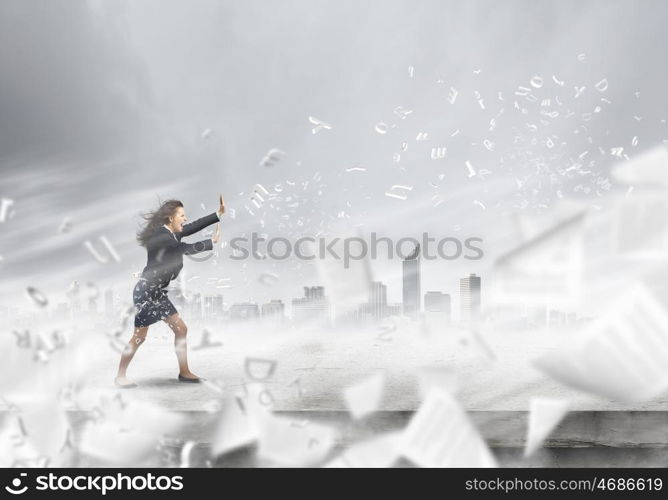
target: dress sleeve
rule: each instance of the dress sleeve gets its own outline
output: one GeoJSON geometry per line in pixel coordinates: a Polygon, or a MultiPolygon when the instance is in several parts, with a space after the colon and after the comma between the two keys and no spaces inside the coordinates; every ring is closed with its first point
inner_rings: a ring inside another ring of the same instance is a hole
{"type": "Polygon", "coordinates": [[[192,244],[179,242],[180,250],[183,254],[192,255],[206,251],[209,251],[213,249],[213,243],[211,239],[205,239],[192,244]]]}
{"type": "Polygon", "coordinates": [[[195,233],[205,228],[210,225],[215,223],[219,221],[219,218],[216,212],[213,213],[187,224],[183,225],[181,233],[176,233],[179,238],[185,237],[195,233]]]}
{"type": "Polygon", "coordinates": [[[213,243],[211,239],[202,240],[194,243],[179,242],[175,238],[168,234],[164,233],[157,236],[151,242],[154,247],[161,250],[164,249],[165,252],[192,255],[213,249],[213,243]]]}

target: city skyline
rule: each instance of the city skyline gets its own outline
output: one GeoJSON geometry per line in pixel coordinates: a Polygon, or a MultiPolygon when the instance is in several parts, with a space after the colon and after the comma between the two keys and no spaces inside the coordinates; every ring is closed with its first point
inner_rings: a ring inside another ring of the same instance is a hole
{"type": "MultiPolygon", "coordinates": [[[[266,320],[276,325],[306,321],[320,320],[322,326],[336,326],[348,324],[369,325],[377,324],[385,318],[403,316],[403,304],[387,302],[388,285],[380,281],[373,281],[369,289],[368,299],[346,314],[335,316],[324,286],[303,286],[304,296],[285,300],[276,298],[263,302],[250,301],[226,303],[223,294],[204,294],[197,292],[190,294],[188,298],[178,289],[170,289],[172,300],[187,321],[199,326],[203,322],[249,321],[253,319],[266,320]],[[297,305],[297,315],[288,313],[286,305],[297,305]]],[[[94,293],[87,297],[80,296],[81,286],[73,282],[66,302],[60,302],[32,311],[13,306],[0,305],[0,318],[16,319],[15,328],[24,327],[31,318],[46,317],[61,320],[78,318],[98,320],[100,325],[123,318],[129,314],[128,305],[113,288],[106,288],[103,294],[87,285],[94,293]],[[104,308],[100,311],[98,300],[104,300],[104,308]],[[81,307],[83,297],[86,307],[81,307]]],[[[549,307],[525,304],[507,312],[505,307],[494,307],[491,311],[491,319],[506,328],[549,327],[561,328],[579,326],[589,323],[595,318],[549,307]]],[[[444,324],[469,325],[467,307],[455,318],[452,294],[428,289],[423,296],[423,307],[415,320],[431,317],[444,324]]],[[[482,278],[472,273],[459,279],[460,294],[467,295],[459,301],[473,305],[474,317],[482,318],[482,278]]]]}
{"type": "MultiPolygon", "coordinates": [[[[267,315],[275,316],[280,313],[281,317],[293,319],[305,319],[322,313],[331,319],[332,307],[323,285],[303,286],[304,293],[302,297],[291,298],[286,301],[281,298],[273,298],[265,302],[257,302],[250,299],[246,301],[229,303],[224,300],[225,296],[221,293],[207,294],[195,292],[186,295],[181,288],[169,287],[170,297],[179,311],[194,320],[222,318],[234,311],[237,318],[265,317],[263,312],[266,308],[267,315]],[[289,315],[286,309],[287,303],[292,307],[289,315]]],[[[102,294],[96,289],[92,295],[83,296],[78,282],[73,282],[66,302],[58,302],[52,305],[52,312],[61,314],[67,311],[69,315],[99,313],[109,317],[120,311],[124,302],[113,286],[105,288],[102,294]],[[98,307],[100,298],[104,299],[104,308],[100,311],[98,307]],[[82,299],[87,307],[82,307],[82,299]]],[[[383,281],[374,281],[370,284],[368,300],[359,304],[357,309],[377,320],[392,315],[404,315],[404,303],[391,303],[387,300],[388,287],[383,281]]],[[[447,304],[443,310],[451,319],[451,294],[431,290],[424,293],[424,306],[431,303],[426,297],[434,295],[445,298],[443,304],[447,304]]],[[[410,300],[414,300],[414,294],[420,294],[418,315],[427,310],[420,305],[423,303],[420,288],[411,289],[410,300]]],[[[19,307],[1,306],[0,311],[21,311],[19,307]]],[[[419,271],[411,277],[419,280],[419,271]]],[[[417,315],[411,315],[412,319],[417,319],[417,315]]]]}

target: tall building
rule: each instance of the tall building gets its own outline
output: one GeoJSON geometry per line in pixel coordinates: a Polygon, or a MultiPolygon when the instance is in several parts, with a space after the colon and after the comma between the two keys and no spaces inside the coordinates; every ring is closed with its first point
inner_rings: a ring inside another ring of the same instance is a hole
{"type": "Polygon", "coordinates": [[[277,299],[272,299],[271,301],[262,305],[262,318],[280,323],[284,321],[284,304],[281,300],[277,299]]]}
{"type": "Polygon", "coordinates": [[[203,298],[203,319],[213,319],[215,316],[215,308],[214,303],[215,297],[213,296],[205,295],[203,298]]]}
{"type": "Polygon", "coordinates": [[[446,294],[439,291],[428,291],[424,297],[424,307],[425,313],[436,313],[443,314],[447,319],[445,320],[449,321],[451,316],[451,298],[449,294],[446,294]]]}
{"type": "Polygon", "coordinates": [[[324,287],[319,286],[317,287],[304,287],[304,298],[292,299],[292,309],[293,319],[296,321],[321,319],[325,319],[329,320],[330,316],[330,307],[328,298],[324,294],[324,287]]]}
{"type": "Polygon", "coordinates": [[[403,314],[414,319],[419,315],[421,307],[420,262],[420,245],[418,244],[415,248],[413,253],[403,260],[402,264],[403,278],[402,300],[403,302],[403,314]]]}
{"type": "Polygon", "coordinates": [[[369,311],[372,317],[379,320],[385,317],[387,313],[387,286],[380,282],[374,282],[371,283],[369,294],[369,311]]]}
{"type": "Polygon", "coordinates": [[[207,319],[219,319],[223,317],[223,297],[221,294],[205,296],[203,302],[203,317],[207,319]]]}
{"type": "Polygon", "coordinates": [[[460,323],[474,323],[480,321],[481,317],[481,278],[471,273],[468,277],[460,279],[460,308],[461,310],[460,323]]]}

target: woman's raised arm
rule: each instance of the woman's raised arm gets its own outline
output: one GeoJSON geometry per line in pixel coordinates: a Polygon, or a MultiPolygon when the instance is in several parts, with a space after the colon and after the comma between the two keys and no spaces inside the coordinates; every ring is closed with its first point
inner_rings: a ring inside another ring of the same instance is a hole
{"type": "Polygon", "coordinates": [[[214,223],[218,222],[225,210],[223,197],[221,193],[220,198],[220,205],[218,211],[189,223],[183,225],[180,237],[185,237],[195,233],[214,223]]]}

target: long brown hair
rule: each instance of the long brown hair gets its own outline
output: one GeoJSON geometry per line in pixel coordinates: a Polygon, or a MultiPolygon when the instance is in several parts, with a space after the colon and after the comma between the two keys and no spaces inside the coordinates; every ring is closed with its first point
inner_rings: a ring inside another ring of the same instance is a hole
{"type": "Polygon", "coordinates": [[[140,227],[137,233],[137,240],[141,246],[146,247],[149,240],[156,230],[166,224],[169,224],[169,217],[174,215],[177,209],[183,206],[182,201],[171,199],[160,204],[160,206],[157,210],[151,211],[141,214],[141,217],[146,221],[144,225],[140,227]]]}

